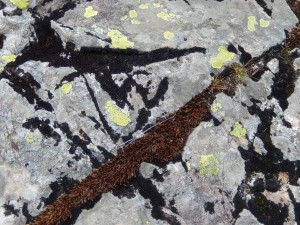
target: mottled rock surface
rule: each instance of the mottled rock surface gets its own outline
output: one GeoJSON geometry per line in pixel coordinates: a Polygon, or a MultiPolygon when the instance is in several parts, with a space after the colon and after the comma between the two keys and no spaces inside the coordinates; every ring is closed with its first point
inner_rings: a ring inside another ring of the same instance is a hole
{"type": "Polygon", "coordinates": [[[126,225],[147,224],[185,224],[189,225],[208,224],[300,224],[300,57],[299,48],[286,50],[285,57],[278,56],[286,35],[299,21],[285,0],[241,0],[223,1],[175,0],[171,1],[115,0],[72,1],[46,0],[2,0],[0,4],[0,177],[0,225],[23,225],[30,223],[50,204],[79,180],[84,179],[92,169],[97,169],[120,152],[125,144],[140,137],[155,125],[159,117],[161,121],[210,85],[215,75],[223,70],[225,65],[235,62],[245,65],[254,57],[262,57],[260,70],[252,71],[252,79],[243,77],[234,96],[219,93],[212,105],[210,118],[200,124],[188,138],[181,157],[165,164],[142,163],[138,175],[126,184],[100,196],[92,202],[73,213],[73,217],[61,224],[126,225]]]}

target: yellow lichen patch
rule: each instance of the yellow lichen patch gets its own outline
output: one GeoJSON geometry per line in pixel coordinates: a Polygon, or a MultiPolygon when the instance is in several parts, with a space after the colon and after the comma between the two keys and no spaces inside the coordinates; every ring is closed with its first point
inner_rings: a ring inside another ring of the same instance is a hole
{"type": "Polygon", "coordinates": [[[264,28],[269,26],[270,23],[268,23],[270,22],[263,19],[259,19],[261,20],[258,22],[260,22],[260,26],[264,28]]]}
{"type": "Polygon", "coordinates": [[[168,40],[172,39],[173,37],[174,39],[174,33],[170,32],[171,31],[168,31],[164,32],[164,38],[168,40]]]}
{"type": "Polygon", "coordinates": [[[256,30],[255,25],[257,25],[258,24],[256,20],[256,17],[254,16],[249,16],[248,19],[248,26],[247,24],[248,29],[250,32],[254,32],[256,30]]]}
{"type": "Polygon", "coordinates": [[[215,101],[214,101],[212,105],[211,106],[211,110],[212,112],[216,112],[220,110],[221,108],[222,110],[222,105],[219,103],[215,101]]]}
{"type": "Polygon", "coordinates": [[[27,138],[26,139],[27,143],[31,144],[35,141],[33,135],[29,135],[25,137],[27,138]]]}
{"type": "Polygon", "coordinates": [[[220,46],[218,49],[218,55],[215,59],[213,56],[210,60],[211,64],[213,68],[222,68],[225,62],[232,61],[235,55],[234,53],[228,51],[224,46],[220,46]]]}
{"type": "Polygon", "coordinates": [[[12,55],[4,55],[2,56],[2,60],[7,63],[12,62],[14,62],[16,59],[16,55],[10,54],[12,55]]]}
{"type": "Polygon", "coordinates": [[[88,6],[85,8],[84,17],[89,18],[97,15],[98,13],[98,11],[94,10],[92,6],[88,6]]]}
{"type": "Polygon", "coordinates": [[[132,18],[131,23],[134,25],[142,24],[141,23],[139,20],[133,19],[132,18]]]}
{"type": "Polygon", "coordinates": [[[153,3],[153,7],[156,8],[160,8],[161,7],[160,3],[153,3]]]}
{"type": "Polygon", "coordinates": [[[144,10],[149,8],[150,3],[145,3],[147,4],[143,4],[139,5],[139,8],[144,10]]]}
{"type": "Polygon", "coordinates": [[[72,84],[68,82],[69,83],[64,83],[61,87],[61,91],[65,94],[69,94],[72,88],[72,84]]]}
{"type": "Polygon", "coordinates": [[[157,17],[162,19],[168,21],[172,18],[176,16],[174,15],[176,14],[172,13],[161,12],[157,14],[157,17]]]}
{"type": "Polygon", "coordinates": [[[138,14],[137,14],[136,10],[130,10],[129,13],[130,18],[137,18],[138,14]]]}
{"type": "Polygon", "coordinates": [[[210,127],[214,126],[214,123],[210,122],[209,123],[208,121],[207,126],[210,127]]]}
{"type": "Polygon", "coordinates": [[[119,19],[122,21],[126,20],[127,18],[126,14],[125,16],[123,16],[119,19]]]}
{"type": "Polygon", "coordinates": [[[107,113],[110,117],[112,122],[119,126],[125,126],[129,124],[130,123],[130,119],[129,114],[127,114],[121,111],[112,101],[108,101],[107,103],[106,101],[105,108],[107,113]]]}
{"type": "Polygon", "coordinates": [[[9,135],[8,131],[7,133],[6,131],[4,134],[5,139],[7,139],[9,135]]]}
{"type": "Polygon", "coordinates": [[[210,155],[202,155],[200,158],[199,165],[200,163],[199,169],[199,173],[200,175],[204,175],[217,176],[219,171],[219,162],[216,157],[212,154],[208,154],[210,155]]]}
{"type": "Polygon", "coordinates": [[[245,136],[247,132],[245,128],[244,128],[240,122],[235,122],[234,127],[233,125],[233,129],[230,133],[230,135],[240,138],[240,137],[244,137],[245,136]]]}
{"type": "Polygon", "coordinates": [[[128,38],[124,35],[118,30],[113,30],[109,32],[108,32],[107,36],[111,38],[113,47],[116,48],[122,49],[126,49],[134,46],[134,42],[128,41],[128,38]]]}
{"type": "Polygon", "coordinates": [[[29,0],[10,0],[10,2],[20,9],[23,10],[27,8],[28,8],[29,4],[29,0]]]}
{"type": "Polygon", "coordinates": [[[191,170],[191,166],[190,162],[186,162],[187,170],[190,171],[191,170]]]}

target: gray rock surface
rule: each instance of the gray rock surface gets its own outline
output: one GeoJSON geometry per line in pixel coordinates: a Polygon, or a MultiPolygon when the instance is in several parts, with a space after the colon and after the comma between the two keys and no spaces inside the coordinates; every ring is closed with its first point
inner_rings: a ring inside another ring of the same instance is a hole
{"type": "MultiPolygon", "coordinates": [[[[211,84],[214,75],[231,62],[245,63],[245,57],[258,57],[270,48],[282,43],[286,37],[285,31],[294,27],[298,21],[285,0],[267,1],[199,1],[195,0],[169,1],[111,0],[77,1],[16,1],[2,0],[0,5],[0,188],[0,225],[23,225],[28,223],[78,180],[84,179],[92,169],[98,168],[121,151],[124,144],[142,136],[158,119],[176,111],[193,97],[211,84]]],[[[287,224],[299,223],[299,182],[300,110],[300,79],[294,79],[292,93],[285,99],[289,105],[284,110],[274,92],[278,77],[290,76],[281,70],[282,60],[275,57],[264,64],[264,72],[259,80],[244,78],[233,97],[219,93],[211,106],[212,116],[209,121],[202,122],[190,135],[180,159],[164,165],[155,165],[145,162],[141,165],[138,176],[125,185],[103,195],[88,209],[84,208],[66,224],[126,224],[130,225],[143,224],[272,224],[268,218],[272,215],[279,215],[273,220],[287,224]]],[[[293,59],[295,77],[299,77],[300,64],[299,55],[293,59]]]]}

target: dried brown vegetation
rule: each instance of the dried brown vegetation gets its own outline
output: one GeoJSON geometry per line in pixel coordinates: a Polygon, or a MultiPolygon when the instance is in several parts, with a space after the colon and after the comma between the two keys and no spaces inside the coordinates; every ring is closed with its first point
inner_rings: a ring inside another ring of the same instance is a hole
{"type": "MultiPolygon", "coordinates": [[[[293,50],[295,48],[300,46],[300,24],[296,24],[298,25],[295,27],[289,32],[288,37],[285,43],[285,45],[288,51],[289,50],[293,50]]],[[[299,9],[300,7],[300,2],[299,4],[299,9]]]]}

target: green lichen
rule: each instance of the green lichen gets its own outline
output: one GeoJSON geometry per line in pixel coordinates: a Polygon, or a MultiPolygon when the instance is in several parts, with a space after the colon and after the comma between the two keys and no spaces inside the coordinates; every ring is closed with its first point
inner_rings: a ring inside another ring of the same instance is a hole
{"type": "Polygon", "coordinates": [[[214,101],[212,105],[211,106],[211,110],[212,112],[216,112],[220,110],[221,108],[222,110],[222,105],[219,103],[215,101],[214,101]]]}
{"type": "Polygon", "coordinates": [[[190,162],[186,162],[187,170],[190,171],[191,169],[191,163],[190,162]]]}
{"type": "Polygon", "coordinates": [[[134,19],[133,20],[132,18],[131,23],[134,25],[138,25],[142,23],[138,20],[134,19]]]}
{"type": "Polygon", "coordinates": [[[136,10],[130,10],[129,13],[130,18],[137,18],[138,14],[137,14],[136,10]]]}
{"type": "Polygon", "coordinates": [[[249,16],[248,19],[248,23],[247,27],[250,32],[253,32],[257,29],[254,27],[258,24],[256,20],[256,17],[254,16],[249,16]]]}
{"type": "Polygon", "coordinates": [[[233,129],[230,133],[230,135],[234,136],[239,138],[242,137],[246,136],[247,132],[246,130],[240,122],[235,122],[234,127],[233,125],[233,129]]]}
{"type": "Polygon", "coordinates": [[[212,57],[210,60],[211,64],[213,68],[222,68],[222,67],[226,61],[227,62],[232,61],[235,55],[234,53],[228,51],[225,46],[220,46],[218,49],[218,53],[217,57],[212,57]]]}
{"type": "Polygon", "coordinates": [[[10,0],[10,2],[20,9],[23,10],[27,8],[28,8],[29,4],[29,0],[10,0]]]}
{"type": "Polygon", "coordinates": [[[32,144],[35,140],[33,136],[34,135],[29,134],[31,135],[26,136],[26,140],[28,144],[32,144]]]}
{"type": "Polygon", "coordinates": [[[4,62],[7,63],[14,62],[16,59],[16,55],[12,54],[10,55],[4,55],[1,57],[4,62]]]}
{"type": "Polygon", "coordinates": [[[139,5],[139,8],[144,10],[147,9],[148,9],[148,8],[150,4],[151,3],[147,3],[139,5]]]}
{"type": "Polygon", "coordinates": [[[127,126],[130,122],[130,118],[129,114],[124,113],[124,112],[115,105],[112,101],[108,101],[107,103],[106,101],[105,108],[107,113],[110,117],[112,122],[119,126],[127,126]]]}
{"type": "Polygon", "coordinates": [[[61,91],[65,94],[69,94],[72,88],[72,84],[68,82],[69,83],[64,83],[61,88],[61,91]]]}
{"type": "Polygon", "coordinates": [[[174,33],[169,31],[165,31],[167,32],[164,32],[164,38],[168,40],[175,38],[174,37],[174,33]]]}
{"type": "Polygon", "coordinates": [[[199,174],[202,175],[217,176],[219,171],[219,162],[217,158],[212,154],[208,154],[210,155],[202,155],[200,158],[199,164],[200,164],[199,170],[199,174]]]}
{"type": "Polygon", "coordinates": [[[160,3],[152,3],[154,8],[160,8],[161,7],[160,3]]]}
{"type": "Polygon", "coordinates": [[[89,18],[96,16],[98,13],[96,10],[94,10],[92,6],[87,6],[85,9],[84,17],[89,18]]]}
{"type": "Polygon", "coordinates": [[[126,49],[134,46],[134,42],[128,41],[128,38],[124,35],[118,30],[110,30],[112,31],[108,32],[107,36],[111,38],[112,42],[112,46],[115,48],[122,49],[126,49]]]}
{"type": "Polygon", "coordinates": [[[209,122],[208,121],[207,126],[210,127],[214,126],[214,123],[213,122],[209,122]]]}
{"type": "Polygon", "coordinates": [[[174,17],[175,17],[175,14],[173,13],[159,12],[161,13],[157,13],[157,17],[162,19],[168,21],[174,17]]]}
{"type": "Polygon", "coordinates": [[[121,17],[120,18],[121,21],[125,21],[127,19],[127,15],[125,15],[121,17]]]}
{"type": "Polygon", "coordinates": [[[259,19],[261,20],[258,22],[260,22],[260,26],[264,28],[268,27],[270,23],[270,22],[263,19],[259,19]]]}

